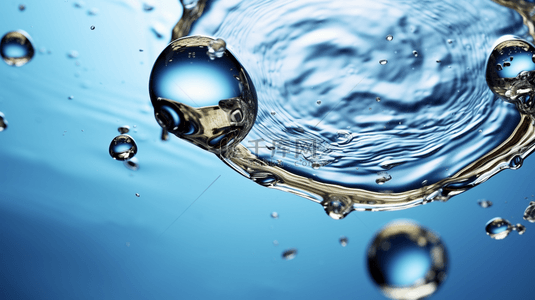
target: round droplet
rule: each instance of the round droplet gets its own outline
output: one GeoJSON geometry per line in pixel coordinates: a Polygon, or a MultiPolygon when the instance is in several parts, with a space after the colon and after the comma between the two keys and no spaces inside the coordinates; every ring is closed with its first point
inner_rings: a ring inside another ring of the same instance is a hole
{"type": "Polygon", "coordinates": [[[135,193],[135,195],[136,197],[140,197],[140,194],[139,193],[135,193]]]}
{"type": "Polygon", "coordinates": [[[389,223],[377,234],[369,246],[367,252],[367,264],[369,273],[374,282],[378,285],[382,293],[386,296],[393,299],[423,299],[433,294],[445,279],[448,266],[448,260],[445,247],[439,237],[434,233],[411,221],[402,220],[389,223]]]}
{"type": "Polygon", "coordinates": [[[111,157],[117,160],[124,161],[132,158],[136,155],[137,151],[137,146],[134,140],[130,135],[123,134],[114,138],[111,143],[109,148],[109,152],[111,157]]]}
{"type": "Polygon", "coordinates": [[[321,100],[317,100],[316,103],[318,105],[319,105],[323,102],[321,100]]]}
{"type": "Polygon", "coordinates": [[[118,128],[118,132],[122,134],[125,134],[129,132],[130,131],[130,127],[127,125],[123,125],[125,126],[121,126],[118,128]]]}
{"type": "Polygon", "coordinates": [[[90,29],[93,30],[96,28],[93,24],[91,27],[90,25],[90,29]]]}
{"type": "Polygon", "coordinates": [[[478,203],[480,207],[485,208],[491,207],[494,204],[490,201],[486,200],[479,200],[478,203]]]}
{"type": "Polygon", "coordinates": [[[378,62],[382,65],[385,65],[389,62],[386,60],[381,60],[378,62]]]}
{"type": "Polygon", "coordinates": [[[519,155],[517,155],[513,157],[510,162],[510,169],[518,169],[522,166],[523,162],[523,158],[519,155]]]}
{"type": "Polygon", "coordinates": [[[386,38],[387,41],[392,41],[393,40],[393,36],[391,35],[387,35],[386,38]]]}
{"type": "Polygon", "coordinates": [[[529,205],[525,210],[523,217],[523,219],[529,221],[530,223],[534,223],[535,221],[535,201],[531,201],[529,204],[529,205]]]}
{"type": "Polygon", "coordinates": [[[217,39],[213,41],[209,44],[207,54],[212,61],[216,58],[222,58],[226,50],[226,43],[223,39],[217,38],[217,39]]]}
{"type": "Polygon", "coordinates": [[[137,171],[139,168],[139,166],[138,161],[136,157],[134,157],[128,160],[125,160],[123,163],[126,168],[133,171],[137,171]]]}
{"type": "Polygon", "coordinates": [[[252,127],[256,119],[258,103],[255,90],[251,79],[243,67],[228,49],[224,50],[225,55],[215,60],[208,59],[204,54],[211,43],[214,48],[214,39],[202,36],[188,36],[174,41],[165,48],[157,59],[151,72],[149,84],[149,91],[156,119],[161,126],[171,133],[213,153],[220,153],[221,149],[229,149],[243,140],[252,127]]]}
{"type": "Polygon", "coordinates": [[[295,258],[297,254],[297,250],[295,249],[287,249],[289,250],[285,250],[282,254],[282,258],[286,260],[291,260],[295,258]]]}
{"type": "Polygon", "coordinates": [[[340,236],[339,242],[342,247],[346,247],[348,243],[348,238],[344,236],[342,236],[341,238],[340,236]]]}
{"type": "Polygon", "coordinates": [[[376,101],[379,102],[381,101],[381,98],[380,97],[376,97],[376,101]]]}
{"type": "Polygon", "coordinates": [[[20,30],[10,32],[3,36],[0,42],[0,54],[5,62],[9,65],[19,67],[24,65],[30,61],[33,57],[35,51],[30,37],[27,32],[20,30]]]}
{"type": "Polygon", "coordinates": [[[7,129],[8,123],[6,119],[5,118],[4,114],[1,111],[0,114],[0,132],[1,132],[7,129]]]}
{"type": "Polygon", "coordinates": [[[506,238],[513,229],[513,227],[510,222],[504,219],[497,217],[492,219],[487,223],[485,228],[487,235],[494,239],[499,240],[506,238]]]}
{"type": "Polygon", "coordinates": [[[414,56],[414,57],[418,57],[419,54],[418,53],[416,50],[413,50],[412,52],[414,56]]]}
{"type": "Polygon", "coordinates": [[[526,229],[524,225],[520,224],[516,224],[513,229],[516,230],[519,235],[523,235],[525,233],[526,229]]]}
{"type": "Polygon", "coordinates": [[[20,4],[18,7],[20,11],[24,11],[26,8],[26,6],[24,4],[20,4]]]}
{"type": "Polygon", "coordinates": [[[276,212],[272,212],[271,214],[271,218],[276,219],[280,218],[279,217],[279,214],[276,212]]]}

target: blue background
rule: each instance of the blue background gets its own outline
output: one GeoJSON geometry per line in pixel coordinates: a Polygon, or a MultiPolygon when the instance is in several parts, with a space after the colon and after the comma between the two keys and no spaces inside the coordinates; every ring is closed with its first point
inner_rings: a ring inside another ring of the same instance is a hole
{"type": "Polygon", "coordinates": [[[294,195],[258,186],[230,169],[216,157],[174,137],[166,142],[159,140],[160,129],[153,117],[147,86],[153,62],[170,39],[170,31],[183,11],[177,0],[158,1],[153,11],[142,11],[142,2],[133,0],[87,1],[84,7],[76,8],[71,1],[23,1],[27,9],[19,11],[19,1],[3,0],[0,4],[0,34],[21,28],[31,35],[36,51],[34,60],[19,69],[0,62],[0,108],[9,123],[8,129],[0,133],[0,299],[380,299],[384,298],[368,277],[365,261],[366,248],[376,232],[389,221],[399,218],[412,219],[440,234],[447,248],[450,261],[448,278],[432,299],[533,299],[533,224],[522,220],[523,213],[534,193],[535,160],[529,157],[519,170],[502,172],[487,182],[445,203],[434,203],[399,212],[353,213],[343,220],[331,220],[319,205],[294,195]],[[129,125],[138,145],[139,171],[131,171],[109,156],[107,147],[121,125],[129,125]],[[527,229],[523,237],[513,232],[507,239],[496,241],[485,235],[485,222],[497,216],[525,225],[527,229]],[[280,254],[289,247],[299,250],[295,259],[285,262],[280,254]],[[489,199],[495,204],[486,210],[477,205],[477,199],[489,199]],[[176,221],[172,222],[219,176],[218,180],[176,221]],[[337,240],[343,235],[349,238],[347,247],[341,247],[337,240]],[[93,6],[99,9],[97,16],[86,13],[93,6]],[[78,50],[78,58],[69,58],[67,53],[78,50]],[[279,219],[270,218],[271,211],[279,212],[279,219]],[[153,28],[162,34],[162,38],[156,37],[153,28]]]}

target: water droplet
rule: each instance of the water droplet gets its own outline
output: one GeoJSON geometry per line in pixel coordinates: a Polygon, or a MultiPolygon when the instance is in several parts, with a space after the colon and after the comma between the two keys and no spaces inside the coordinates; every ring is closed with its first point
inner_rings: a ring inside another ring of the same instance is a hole
{"type": "Polygon", "coordinates": [[[146,3],[143,3],[143,10],[147,12],[152,11],[154,8],[155,7],[146,3]]]}
{"type": "Polygon", "coordinates": [[[412,52],[414,56],[414,57],[418,57],[419,54],[418,53],[416,50],[413,50],[412,52]]]}
{"type": "Polygon", "coordinates": [[[89,27],[91,28],[89,29],[94,30],[95,28],[95,26],[93,25],[89,27]]]}
{"type": "Polygon", "coordinates": [[[494,239],[499,240],[506,238],[513,229],[513,227],[510,222],[504,219],[497,217],[492,219],[487,223],[485,228],[487,235],[494,239]]]}
{"type": "Polygon", "coordinates": [[[226,50],[226,43],[223,39],[217,38],[217,39],[211,42],[208,46],[208,51],[206,52],[210,59],[213,60],[216,58],[222,58],[226,50]]]}
{"type": "Polygon", "coordinates": [[[277,212],[272,212],[271,214],[271,218],[276,219],[280,218],[279,217],[279,216],[277,212]]]}
{"type": "Polygon", "coordinates": [[[9,65],[19,67],[24,65],[30,61],[33,57],[35,51],[30,37],[27,32],[20,30],[16,30],[8,33],[4,35],[0,42],[0,54],[5,62],[9,65]]]}
{"type": "Polygon", "coordinates": [[[110,144],[109,151],[111,157],[117,160],[124,161],[133,158],[137,152],[137,146],[133,138],[128,135],[122,134],[114,138],[110,144]]]}
{"type": "Polygon", "coordinates": [[[135,195],[136,197],[140,197],[140,194],[139,193],[135,193],[135,195]]]}
{"type": "Polygon", "coordinates": [[[393,299],[422,299],[434,294],[445,279],[448,267],[448,261],[446,249],[439,236],[432,232],[411,221],[401,220],[387,224],[376,236],[368,247],[367,254],[367,264],[369,273],[384,295],[393,299]]]}
{"type": "Polygon", "coordinates": [[[79,54],[76,50],[72,50],[67,54],[69,58],[78,58],[79,54]]]}
{"type": "Polygon", "coordinates": [[[378,172],[378,174],[376,175],[380,176],[380,177],[376,179],[376,183],[380,185],[381,185],[388,181],[392,179],[391,175],[390,175],[386,172],[378,172]]]}
{"type": "Polygon", "coordinates": [[[381,98],[380,97],[376,97],[376,101],[379,102],[381,101],[381,98]]]}
{"type": "Polygon", "coordinates": [[[346,204],[337,197],[332,197],[331,200],[324,202],[323,206],[326,212],[331,218],[336,219],[343,219],[349,212],[346,208],[346,204]]]}
{"type": "Polygon", "coordinates": [[[68,95],[68,100],[73,100],[74,98],[74,96],[70,95],[69,97],[68,95]]]}
{"type": "Polygon", "coordinates": [[[511,160],[509,165],[510,167],[510,169],[517,169],[521,167],[523,163],[523,160],[521,156],[519,155],[515,155],[511,160]]]}
{"type": "Polygon", "coordinates": [[[525,209],[523,217],[523,219],[528,221],[531,223],[535,223],[535,201],[531,201],[529,204],[529,206],[525,209]]]}
{"type": "Polygon", "coordinates": [[[5,118],[4,114],[1,111],[0,113],[0,132],[1,132],[7,129],[8,125],[8,123],[6,119],[5,118]]]}
{"type": "Polygon", "coordinates": [[[18,7],[20,11],[24,11],[26,8],[26,6],[24,4],[20,4],[18,7]]]}
{"type": "Polygon", "coordinates": [[[381,60],[378,62],[382,65],[385,65],[389,62],[386,60],[381,60]]]}
{"type": "Polygon", "coordinates": [[[392,41],[393,40],[393,36],[391,35],[387,35],[386,38],[387,41],[392,41]]]}
{"type": "Polygon", "coordinates": [[[519,224],[516,224],[513,228],[513,230],[516,230],[519,235],[523,235],[525,233],[526,229],[524,225],[517,223],[519,224]]]}
{"type": "Polygon", "coordinates": [[[340,236],[339,242],[342,247],[346,247],[348,243],[348,238],[344,236],[342,236],[341,238],[340,236]]]}
{"type": "Polygon", "coordinates": [[[321,100],[317,100],[316,103],[318,105],[319,105],[323,102],[321,100]]]}
{"type": "Polygon", "coordinates": [[[125,126],[121,126],[118,128],[118,132],[122,134],[125,134],[129,132],[130,131],[130,127],[127,125],[123,125],[125,126]]]}
{"type": "Polygon", "coordinates": [[[485,208],[491,207],[494,204],[490,201],[486,200],[479,200],[478,203],[480,207],[485,208]]]}
{"type": "Polygon", "coordinates": [[[139,168],[139,166],[138,161],[136,157],[134,157],[128,160],[125,160],[123,163],[126,168],[133,171],[137,171],[139,168]]]}
{"type": "Polygon", "coordinates": [[[291,260],[295,258],[297,254],[297,250],[295,249],[287,249],[289,250],[285,250],[282,254],[282,258],[286,260],[291,260]]]}

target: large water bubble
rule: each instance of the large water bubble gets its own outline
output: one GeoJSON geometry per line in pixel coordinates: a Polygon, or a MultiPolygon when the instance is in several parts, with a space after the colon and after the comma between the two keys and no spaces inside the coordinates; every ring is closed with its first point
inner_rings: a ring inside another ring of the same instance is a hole
{"type": "Polygon", "coordinates": [[[35,51],[29,34],[22,30],[16,30],[8,33],[4,35],[0,42],[0,54],[4,61],[8,65],[20,67],[26,64],[33,58],[35,51]]]}
{"type": "Polygon", "coordinates": [[[137,145],[134,139],[130,136],[125,134],[120,135],[115,137],[111,142],[109,148],[109,153],[112,158],[116,160],[125,161],[132,158],[136,155],[137,151],[137,145]]]}
{"type": "Polygon", "coordinates": [[[435,292],[445,279],[448,267],[448,260],[445,247],[437,235],[413,222],[404,220],[399,220],[388,224],[378,233],[368,248],[367,255],[368,270],[372,279],[379,287],[383,294],[392,299],[421,299],[429,296],[435,292]]]}
{"type": "Polygon", "coordinates": [[[243,67],[229,50],[224,47],[217,47],[217,51],[213,50],[214,42],[220,46],[224,42],[204,36],[194,36],[179,39],[171,43],[165,48],[157,59],[150,75],[149,90],[157,121],[163,129],[204,149],[218,154],[231,148],[243,140],[255,122],[257,111],[257,102],[256,93],[251,79],[243,67]]]}

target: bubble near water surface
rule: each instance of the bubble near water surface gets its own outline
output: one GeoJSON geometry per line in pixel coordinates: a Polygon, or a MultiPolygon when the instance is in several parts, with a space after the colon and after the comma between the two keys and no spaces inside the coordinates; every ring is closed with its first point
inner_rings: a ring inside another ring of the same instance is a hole
{"type": "Polygon", "coordinates": [[[492,219],[486,224],[485,228],[487,235],[494,239],[499,240],[506,238],[509,234],[514,228],[512,224],[508,221],[502,218],[497,217],[492,219]]]}
{"type": "Polygon", "coordinates": [[[29,34],[22,30],[18,30],[7,33],[3,36],[0,42],[0,55],[3,59],[8,65],[15,66],[19,67],[24,65],[30,61],[34,57],[35,50],[30,37],[29,34]]]}
{"type": "Polygon", "coordinates": [[[132,158],[136,155],[137,151],[137,146],[134,139],[131,136],[124,134],[114,137],[109,147],[109,152],[110,156],[116,160],[124,161],[132,158]]]}
{"type": "Polygon", "coordinates": [[[437,235],[430,231],[411,221],[399,220],[387,224],[374,238],[367,250],[367,263],[369,274],[374,282],[378,285],[382,293],[386,296],[393,299],[423,299],[435,293],[445,279],[448,267],[448,259],[445,246],[437,235]]]}

